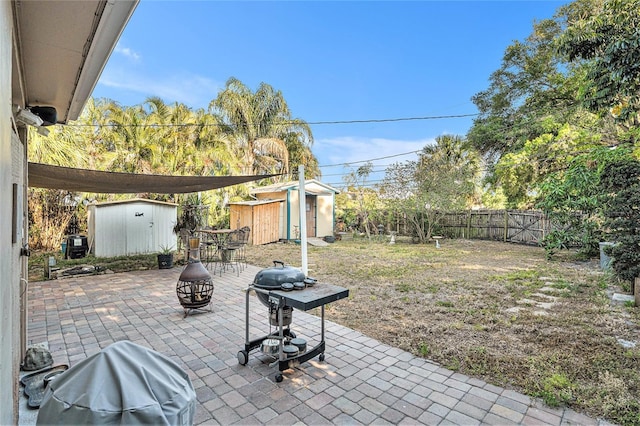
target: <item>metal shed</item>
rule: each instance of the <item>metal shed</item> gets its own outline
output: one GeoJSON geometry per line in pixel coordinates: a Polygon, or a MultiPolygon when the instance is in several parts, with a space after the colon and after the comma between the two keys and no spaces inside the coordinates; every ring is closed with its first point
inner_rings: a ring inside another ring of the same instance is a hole
{"type": "Polygon", "coordinates": [[[111,257],[123,255],[152,253],[160,251],[162,247],[177,248],[177,236],[172,232],[177,220],[177,204],[137,198],[128,200],[89,204],[88,209],[88,238],[89,250],[97,257],[111,257]]]}
{"type": "Polygon", "coordinates": [[[280,212],[280,204],[284,201],[280,200],[253,200],[247,201],[229,203],[230,209],[230,224],[232,229],[238,229],[246,226],[250,227],[249,244],[259,245],[279,241],[280,212]]]}

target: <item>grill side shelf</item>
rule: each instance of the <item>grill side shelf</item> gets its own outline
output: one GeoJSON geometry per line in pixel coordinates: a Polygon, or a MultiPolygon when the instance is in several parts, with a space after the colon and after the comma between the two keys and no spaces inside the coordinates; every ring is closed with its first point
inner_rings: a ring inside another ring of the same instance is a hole
{"type": "Polygon", "coordinates": [[[349,290],[339,286],[323,283],[319,283],[312,287],[308,287],[303,290],[295,290],[286,292],[281,290],[274,290],[269,292],[270,295],[277,295],[277,297],[284,299],[286,305],[295,308],[305,311],[345,298],[349,297],[349,290]]]}

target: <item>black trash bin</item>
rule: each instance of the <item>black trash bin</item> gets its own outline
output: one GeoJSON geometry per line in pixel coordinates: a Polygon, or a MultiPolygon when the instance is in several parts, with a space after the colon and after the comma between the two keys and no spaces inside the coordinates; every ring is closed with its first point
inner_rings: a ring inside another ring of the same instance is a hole
{"type": "Polygon", "coordinates": [[[75,259],[82,258],[86,256],[89,250],[88,245],[87,237],[83,235],[68,235],[67,240],[65,258],[75,259]]]}

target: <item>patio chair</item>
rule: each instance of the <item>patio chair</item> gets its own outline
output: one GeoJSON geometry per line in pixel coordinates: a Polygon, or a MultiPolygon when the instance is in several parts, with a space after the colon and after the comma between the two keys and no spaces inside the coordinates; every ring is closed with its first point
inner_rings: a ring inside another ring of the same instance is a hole
{"type": "Polygon", "coordinates": [[[224,245],[219,248],[220,260],[220,275],[229,268],[234,269],[239,277],[240,265],[238,261],[238,252],[242,247],[241,242],[241,230],[235,230],[226,237],[224,245]]]}
{"type": "Polygon", "coordinates": [[[219,246],[218,239],[215,237],[216,236],[206,232],[201,232],[201,237],[200,254],[201,262],[209,269],[212,263],[215,271],[215,264],[220,260],[219,253],[219,246]]]}
{"type": "Polygon", "coordinates": [[[240,228],[237,239],[233,244],[237,247],[236,258],[238,263],[242,269],[246,268],[246,245],[248,244],[250,233],[250,227],[246,226],[241,228],[240,228]]]}

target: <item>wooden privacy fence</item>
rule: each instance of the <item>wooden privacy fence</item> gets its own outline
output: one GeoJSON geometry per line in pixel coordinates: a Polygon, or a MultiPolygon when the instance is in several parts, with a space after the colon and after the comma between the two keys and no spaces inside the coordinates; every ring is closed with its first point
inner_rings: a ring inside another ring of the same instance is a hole
{"type": "Polygon", "coordinates": [[[538,245],[542,240],[552,229],[552,225],[544,213],[540,211],[496,210],[472,210],[468,211],[444,213],[437,227],[444,236],[451,238],[485,239],[526,244],[538,245]]]}
{"type": "MultiPolygon", "coordinates": [[[[545,236],[555,229],[564,229],[569,225],[561,225],[550,220],[542,211],[530,210],[466,210],[468,211],[446,212],[438,215],[438,222],[435,227],[435,235],[442,235],[449,238],[483,239],[534,245],[539,245],[545,236]]],[[[383,211],[375,211],[371,216],[370,228],[376,233],[378,225],[382,224],[386,232],[393,231],[400,235],[412,235],[412,226],[408,223],[407,219],[401,212],[383,211]]],[[[362,226],[358,223],[352,225],[352,229],[361,230],[362,226]]]]}

